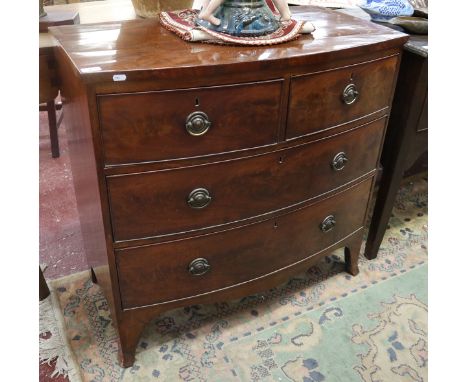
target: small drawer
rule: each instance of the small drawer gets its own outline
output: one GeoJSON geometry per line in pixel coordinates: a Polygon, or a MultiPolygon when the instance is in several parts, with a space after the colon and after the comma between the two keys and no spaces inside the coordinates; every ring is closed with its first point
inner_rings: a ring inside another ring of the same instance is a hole
{"type": "Polygon", "coordinates": [[[203,156],[217,153],[228,152],[273,144],[277,141],[281,92],[283,80],[274,80],[264,82],[212,87],[99,96],[98,102],[103,145],[106,165],[111,165],[203,156]]]}
{"type": "Polygon", "coordinates": [[[291,85],[286,138],[290,139],[318,132],[360,118],[389,106],[398,62],[398,56],[328,71],[292,77],[291,85]]]}
{"type": "Polygon", "coordinates": [[[107,177],[114,241],[122,241],[192,231],[243,220],[291,206],[339,187],[371,171],[376,167],[386,119],[382,118],[369,124],[339,135],[308,144],[267,154],[217,163],[170,170],[112,176],[107,177]]]}
{"type": "Polygon", "coordinates": [[[373,177],[345,191],[308,207],[269,220],[213,234],[166,243],[116,251],[116,257],[122,304],[125,309],[183,299],[231,287],[261,277],[302,260],[336,243],[362,227],[373,177]]]}

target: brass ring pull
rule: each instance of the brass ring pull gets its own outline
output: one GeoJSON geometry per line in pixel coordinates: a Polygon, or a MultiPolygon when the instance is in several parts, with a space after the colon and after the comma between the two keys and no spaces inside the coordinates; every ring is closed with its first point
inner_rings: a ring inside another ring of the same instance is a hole
{"type": "Polygon", "coordinates": [[[197,111],[192,113],[187,117],[186,122],[186,129],[189,134],[193,136],[201,136],[207,133],[211,125],[211,123],[206,113],[199,111],[197,111]]]}
{"type": "Polygon", "coordinates": [[[189,264],[188,269],[189,273],[194,276],[200,276],[206,273],[210,270],[211,266],[205,258],[198,258],[194,260],[189,264]]]}
{"type": "Polygon", "coordinates": [[[208,190],[204,188],[197,188],[192,191],[189,195],[187,199],[187,202],[190,207],[196,209],[201,209],[209,205],[212,199],[210,195],[208,190]]]}
{"type": "Polygon", "coordinates": [[[335,171],[341,171],[345,166],[348,161],[348,158],[344,152],[339,152],[341,153],[336,154],[332,161],[331,166],[335,171]]]}
{"type": "Polygon", "coordinates": [[[358,99],[359,95],[356,85],[351,83],[352,84],[347,85],[343,91],[342,95],[342,99],[345,104],[350,105],[352,104],[358,99]]]}
{"type": "Polygon", "coordinates": [[[328,232],[332,230],[335,227],[336,223],[335,217],[333,215],[329,215],[324,219],[320,225],[320,228],[322,232],[328,232]]]}

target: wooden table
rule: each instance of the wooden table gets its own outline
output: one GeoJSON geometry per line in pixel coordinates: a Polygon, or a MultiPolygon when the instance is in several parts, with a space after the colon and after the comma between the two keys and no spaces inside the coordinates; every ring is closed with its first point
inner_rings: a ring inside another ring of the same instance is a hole
{"type": "MultiPolygon", "coordinates": [[[[39,33],[39,77],[40,81],[39,90],[39,96],[40,110],[48,112],[49,125],[49,129],[52,157],[55,158],[59,156],[59,145],[57,128],[60,124],[61,118],[57,119],[56,113],[56,109],[60,109],[61,105],[56,105],[55,101],[60,89],[60,81],[57,71],[54,53],[54,49],[56,42],[52,35],[48,33],[39,33]]],[[[46,11],[49,15],[55,12],[79,12],[80,24],[85,24],[115,21],[128,20],[137,18],[132,5],[131,0],[107,0],[99,1],[49,6],[44,7],[46,11]]]]}
{"type": "MultiPolygon", "coordinates": [[[[100,23],[103,22],[129,20],[137,18],[131,0],[106,0],[102,1],[97,1],[48,6],[44,7],[46,12],[63,11],[75,11],[79,12],[80,24],[100,23]]],[[[49,48],[55,46],[56,42],[51,33],[40,33],[39,49],[49,48]]]]}

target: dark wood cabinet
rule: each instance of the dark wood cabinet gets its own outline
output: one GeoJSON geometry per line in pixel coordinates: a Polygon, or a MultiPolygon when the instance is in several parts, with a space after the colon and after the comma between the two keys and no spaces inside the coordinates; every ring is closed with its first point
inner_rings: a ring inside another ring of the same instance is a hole
{"type": "Polygon", "coordinates": [[[381,159],[383,171],[368,234],[365,253],[367,258],[374,259],[377,255],[389,221],[396,196],[402,180],[405,174],[412,175],[418,172],[427,171],[428,137],[428,36],[413,35],[405,45],[393,103],[381,159]]]}
{"type": "Polygon", "coordinates": [[[347,270],[355,276],[366,214],[382,146],[405,35],[355,18],[312,7],[306,8],[319,26],[315,39],[308,35],[283,45],[251,48],[186,43],[161,27],[156,20],[137,20],[108,24],[52,28],[60,44],[56,52],[63,81],[63,93],[74,182],[88,261],[94,276],[111,304],[114,322],[119,334],[122,366],[133,364],[136,346],[143,327],[157,314],[178,307],[239,297],[267,290],[315,263],[331,251],[344,246],[347,270]]]}

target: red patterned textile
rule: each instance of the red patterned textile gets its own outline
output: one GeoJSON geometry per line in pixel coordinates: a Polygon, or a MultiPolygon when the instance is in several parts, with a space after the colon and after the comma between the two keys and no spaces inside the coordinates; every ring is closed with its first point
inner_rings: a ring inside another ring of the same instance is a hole
{"type": "MultiPolygon", "coordinates": [[[[282,43],[293,40],[299,37],[304,22],[291,19],[290,21],[282,22],[282,27],[276,31],[267,35],[256,37],[238,37],[210,30],[201,26],[195,25],[195,21],[199,11],[191,9],[166,12],[161,12],[160,17],[161,24],[167,29],[173,32],[186,41],[198,41],[219,44],[244,45],[260,46],[261,45],[272,45],[282,43]],[[194,31],[202,31],[213,38],[201,40],[194,39],[194,31]]],[[[279,14],[270,0],[266,0],[267,5],[271,8],[274,14],[279,14]]]]}

